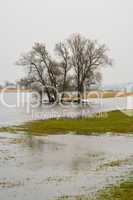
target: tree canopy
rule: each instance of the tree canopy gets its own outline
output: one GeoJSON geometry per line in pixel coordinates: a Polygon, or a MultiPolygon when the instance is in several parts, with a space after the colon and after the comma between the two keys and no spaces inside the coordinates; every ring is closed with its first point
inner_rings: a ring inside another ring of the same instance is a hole
{"type": "Polygon", "coordinates": [[[48,97],[49,101],[55,101],[57,98],[56,90],[63,94],[67,91],[77,91],[78,98],[80,101],[80,96],[83,92],[84,88],[84,84],[89,89],[92,84],[97,84],[101,81],[102,77],[100,71],[102,67],[106,67],[112,65],[112,61],[109,57],[107,53],[108,53],[108,47],[104,44],[100,45],[97,41],[86,38],[79,34],[73,34],[67,39],[56,44],[54,48],[54,52],[51,56],[45,43],[35,43],[30,51],[24,54],[22,54],[16,64],[26,67],[27,71],[27,78],[33,82],[40,85],[40,86],[44,86],[44,90],[48,97]]]}

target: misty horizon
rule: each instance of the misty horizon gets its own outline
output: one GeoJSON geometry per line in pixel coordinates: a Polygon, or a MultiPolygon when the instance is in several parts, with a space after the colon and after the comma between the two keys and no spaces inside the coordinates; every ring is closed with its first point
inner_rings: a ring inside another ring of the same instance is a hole
{"type": "Polygon", "coordinates": [[[105,43],[111,51],[109,53],[114,62],[113,66],[103,70],[103,84],[115,84],[131,82],[133,81],[132,74],[132,67],[133,63],[132,56],[132,42],[133,24],[132,19],[133,15],[132,12],[133,4],[131,1],[121,0],[114,1],[101,0],[100,2],[96,0],[92,1],[78,1],[74,0],[63,1],[59,0],[58,4],[50,0],[28,1],[19,1],[15,0],[12,2],[8,0],[3,1],[5,2],[1,2],[0,11],[1,32],[0,43],[1,52],[0,65],[1,72],[0,77],[0,83],[6,80],[13,81],[13,82],[24,76],[24,70],[20,67],[15,66],[14,64],[19,57],[21,53],[29,51],[35,42],[46,42],[50,51],[52,52],[54,44],[67,38],[73,33],[79,33],[88,38],[98,40],[99,43],[105,43]]]}

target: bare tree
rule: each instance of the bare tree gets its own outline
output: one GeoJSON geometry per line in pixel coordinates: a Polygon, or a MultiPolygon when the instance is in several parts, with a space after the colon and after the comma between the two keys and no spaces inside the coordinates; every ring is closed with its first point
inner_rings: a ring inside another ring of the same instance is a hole
{"type": "Polygon", "coordinates": [[[78,95],[78,99],[80,102],[80,94],[83,93],[83,87],[85,82],[89,82],[87,83],[90,84],[94,81],[94,76],[96,71],[98,71],[101,67],[105,66],[110,65],[112,64],[111,60],[106,54],[108,49],[107,48],[105,45],[100,45],[96,42],[98,41],[93,41],[83,37],[82,36],[78,34],[74,34],[68,39],[69,49],[70,47],[71,62],[72,66],[74,69],[76,78],[78,95]]]}
{"type": "Polygon", "coordinates": [[[55,50],[55,51],[58,56],[60,60],[60,66],[62,74],[62,82],[61,80],[62,84],[62,88],[61,90],[64,94],[64,91],[68,89],[69,87],[70,75],[67,73],[69,73],[71,69],[70,58],[68,46],[66,42],[61,42],[57,44],[56,43],[55,50]]]}
{"type": "Polygon", "coordinates": [[[54,98],[57,98],[56,93],[56,92],[49,89],[49,85],[51,87],[57,88],[57,84],[59,75],[59,70],[58,63],[51,59],[47,50],[45,44],[41,43],[35,43],[31,51],[27,53],[22,55],[17,63],[17,65],[26,66],[28,70],[28,75],[29,79],[34,79],[34,81],[41,83],[41,84],[44,88],[50,102],[54,101],[56,99],[52,100],[54,95],[54,98]],[[52,96],[51,94],[53,93],[53,94],[52,96]]]}
{"type": "Polygon", "coordinates": [[[106,45],[100,45],[95,41],[85,38],[78,34],[74,34],[64,42],[57,43],[55,47],[55,52],[57,56],[55,60],[55,57],[51,57],[44,43],[35,43],[31,51],[27,53],[22,55],[16,65],[26,66],[28,70],[28,79],[31,79],[43,86],[50,102],[57,100],[58,98],[56,90],[60,92],[63,92],[72,88],[77,91],[78,95],[78,99],[79,103],[83,92],[85,83],[88,89],[91,84],[97,83],[101,81],[101,75],[100,71],[101,67],[111,65],[112,61],[107,54],[108,49],[107,49],[106,45]]]}

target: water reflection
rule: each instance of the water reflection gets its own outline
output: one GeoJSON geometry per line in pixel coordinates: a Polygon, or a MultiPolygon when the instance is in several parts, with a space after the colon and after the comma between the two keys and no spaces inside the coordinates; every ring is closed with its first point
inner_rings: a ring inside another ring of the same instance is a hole
{"type": "MultiPolygon", "coordinates": [[[[133,138],[129,136],[113,136],[109,135],[95,136],[57,135],[59,136],[36,137],[30,134],[24,135],[4,133],[0,133],[0,199],[12,200],[17,199],[31,200],[36,199],[43,200],[53,199],[58,196],[67,195],[83,195],[89,193],[94,192],[107,184],[112,184],[118,181],[122,178],[125,179],[132,170],[133,166],[133,138]]],[[[112,110],[116,109],[116,101],[111,98],[109,99],[104,99],[102,106],[100,108],[98,102],[92,99],[93,107],[81,109],[76,107],[62,108],[58,106],[50,109],[45,107],[46,108],[39,107],[32,110],[33,112],[27,114],[25,108],[12,108],[8,109],[0,104],[0,126],[5,126],[24,122],[35,118],[36,120],[41,113],[44,119],[55,117],[77,117],[83,114],[87,116],[90,114],[106,110],[112,110]]],[[[117,98],[118,104],[121,108],[125,108],[126,104],[126,98],[117,98]]],[[[15,94],[7,94],[7,99],[12,102],[14,101],[15,94]]]]}
{"type": "MultiPolygon", "coordinates": [[[[90,99],[90,103],[89,106],[83,106],[82,108],[80,107],[70,105],[65,107],[60,107],[62,106],[57,105],[53,107],[49,108],[49,106],[39,106],[35,108],[33,108],[29,102],[29,101],[30,100],[26,99],[21,103],[24,99],[20,99],[20,104],[20,106],[10,108],[3,105],[1,101],[0,102],[0,126],[5,126],[14,125],[25,122],[26,121],[38,119],[58,118],[63,117],[70,117],[74,118],[75,117],[86,116],[90,116],[94,113],[105,111],[128,108],[127,107],[128,99],[123,97],[119,97],[115,98],[112,98],[102,99],[102,102],[99,102],[99,99],[90,99]],[[28,100],[28,104],[27,101],[27,100],[28,100]]],[[[6,99],[8,103],[12,105],[16,104],[16,93],[6,93],[6,99]]],[[[129,97],[132,98],[132,103],[133,101],[133,97],[129,97]]],[[[131,99],[130,101],[130,107],[131,105],[131,99]]]]}
{"type": "Polygon", "coordinates": [[[41,137],[27,135],[6,134],[1,132],[0,137],[0,199],[13,200],[15,194],[17,199],[24,199],[29,200],[35,197],[41,200],[43,195],[46,200],[53,199],[58,196],[67,195],[81,195],[93,192],[105,185],[114,183],[122,178],[127,178],[129,172],[132,171],[133,163],[133,138],[129,136],[126,137],[122,136],[109,136],[105,135],[99,136],[88,136],[64,135],[41,137]],[[117,163],[119,161],[119,166],[115,165],[111,167],[109,163],[117,163]],[[1,187],[4,183],[6,188],[1,187]],[[42,197],[39,197],[40,193],[42,197]]]}

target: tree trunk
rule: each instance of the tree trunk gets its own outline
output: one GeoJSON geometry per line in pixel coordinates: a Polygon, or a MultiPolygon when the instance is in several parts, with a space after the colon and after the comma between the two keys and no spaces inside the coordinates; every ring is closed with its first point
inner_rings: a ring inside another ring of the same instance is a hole
{"type": "Polygon", "coordinates": [[[80,104],[80,99],[81,101],[80,97],[81,99],[80,95],[80,91],[81,93],[80,88],[80,75],[79,66],[78,69],[78,78],[77,82],[78,88],[78,92],[77,96],[78,100],[78,104],[80,104]]]}
{"type": "Polygon", "coordinates": [[[66,85],[66,77],[67,73],[65,69],[64,77],[63,84],[62,92],[63,92],[61,99],[61,102],[63,102],[65,89],[66,85]]]}

